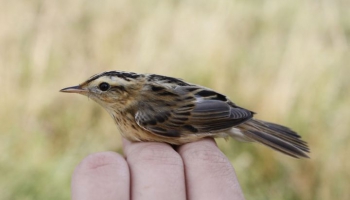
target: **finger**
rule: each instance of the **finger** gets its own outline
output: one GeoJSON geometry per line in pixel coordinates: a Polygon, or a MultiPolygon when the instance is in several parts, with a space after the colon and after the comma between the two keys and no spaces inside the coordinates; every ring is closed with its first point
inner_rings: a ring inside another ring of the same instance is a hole
{"type": "Polygon", "coordinates": [[[226,156],[218,149],[214,140],[212,139],[204,139],[197,142],[190,143],[180,146],[178,150],[183,160],[185,168],[187,191],[187,195],[188,199],[199,199],[203,200],[218,199],[244,199],[244,197],[238,182],[233,168],[226,156]]]}
{"type": "Polygon", "coordinates": [[[72,191],[72,200],[98,200],[102,199],[107,200],[123,199],[127,200],[130,196],[130,185],[129,170],[126,162],[124,158],[120,155],[116,153],[112,152],[104,152],[100,153],[97,153],[90,155],[83,160],[76,168],[73,174],[71,187],[72,191]]]}
{"type": "Polygon", "coordinates": [[[177,200],[186,199],[186,193],[184,171],[183,163],[179,154],[168,144],[152,142],[140,142],[134,143],[124,140],[124,150],[130,170],[131,176],[131,197],[133,200],[154,199],[159,199],[161,200],[165,199],[170,200],[172,199],[177,200]]]}

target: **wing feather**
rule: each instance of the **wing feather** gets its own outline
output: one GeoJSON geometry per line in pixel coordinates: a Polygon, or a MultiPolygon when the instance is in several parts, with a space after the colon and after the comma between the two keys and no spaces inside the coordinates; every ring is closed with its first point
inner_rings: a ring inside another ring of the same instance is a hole
{"type": "Polygon", "coordinates": [[[254,113],[243,108],[238,107],[223,95],[208,89],[197,86],[182,86],[175,88],[159,88],[162,86],[158,85],[156,86],[151,86],[166,96],[163,101],[157,100],[157,102],[152,101],[144,102],[140,102],[135,118],[136,122],[145,129],[153,133],[169,137],[178,137],[185,134],[197,134],[213,132],[219,132],[230,128],[252,118],[254,113]],[[172,106],[168,106],[170,102],[172,106]]]}

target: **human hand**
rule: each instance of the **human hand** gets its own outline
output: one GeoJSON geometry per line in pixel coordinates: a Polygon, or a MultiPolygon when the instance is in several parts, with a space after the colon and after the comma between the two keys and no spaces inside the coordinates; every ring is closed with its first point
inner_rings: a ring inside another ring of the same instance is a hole
{"type": "Polygon", "coordinates": [[[85,158],[75,169],[72,179],[72,200],[99,200],[120,199],[124,200],[135,199],[153,200],[192,199],[196,200],[229,199],[244,199],[244,197],[233,168],[224,154],[218,149],[214,140],[210,138],[186,144],[179,147],[175,150],[169,145],[164,143],[146,142],[133,143],[126,140],[123,141],[124,157],[114,152],[105,152],[92,154],[85,158]]]}

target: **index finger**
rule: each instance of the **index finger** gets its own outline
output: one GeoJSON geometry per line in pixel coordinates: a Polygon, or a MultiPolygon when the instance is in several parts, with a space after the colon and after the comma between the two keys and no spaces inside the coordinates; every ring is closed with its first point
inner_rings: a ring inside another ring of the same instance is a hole
{"type": "Polygon", "coordinates": [[[177,200],[186,199],[186,195],[184,171],[183,163],[179,154],[169,145],[164,143],[150,142],[135,142],[133,143],[124,139],[123,141],[124,151],[130,169],[131,179],[131,198],[135,200],[144,199],[165,199],[170,200],[172,199],[177,200]]]}

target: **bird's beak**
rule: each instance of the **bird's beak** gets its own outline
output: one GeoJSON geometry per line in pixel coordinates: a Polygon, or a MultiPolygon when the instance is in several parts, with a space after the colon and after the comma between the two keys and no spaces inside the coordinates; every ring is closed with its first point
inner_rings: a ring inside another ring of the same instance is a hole
{"type": "Polygon", "coordinates": [[[78,86],[74,86],[65,88],[60,90],[60,92],[71,93],[85,93],[89,91],[85,89],[83,89],[79,84],[78,86]]]}

